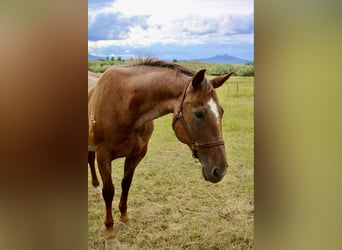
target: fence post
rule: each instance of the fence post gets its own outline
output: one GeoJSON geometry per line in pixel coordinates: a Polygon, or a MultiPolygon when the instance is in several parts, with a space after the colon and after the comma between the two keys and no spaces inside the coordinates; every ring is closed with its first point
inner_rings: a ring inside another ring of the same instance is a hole
{"type": "Polygon", "coordinates": [[[238,81],[236,81],[236,85],[237,93],[238,95],[239,90],[238,81]]]}

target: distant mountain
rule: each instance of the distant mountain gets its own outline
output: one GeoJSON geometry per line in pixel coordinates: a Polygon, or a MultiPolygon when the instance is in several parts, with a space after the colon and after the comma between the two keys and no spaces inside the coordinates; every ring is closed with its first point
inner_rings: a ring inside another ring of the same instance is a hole
{"type": "Polygon", "coordinates": [[[224,55],[217,55],[213,57],[208,58],[194,59],[194,61],[209,62],[221,64],[243,64],[249,62],[249,60],[247,60],[235,57],[226,54],[224,55]]]}
{"type": "Polygon", "coordinates": [[[88,60],[92,60],[105,59],[104,57],[96,56],[89,54],[88,55],[88,60]]]}
{"type": "MultiPolygon", "coordinates": [[[[223,55],[217,55],[213,57],[208,58],[204,58],[189,60],[192,61],[196,61],[213,63],[222,64],[243,64],[251,61],[235,57],[225,54],[223,55]]],[[[88,60],[104,60],[107,58],[102,56],[97,56],[90,54],[88,54],[88,60]]]]}

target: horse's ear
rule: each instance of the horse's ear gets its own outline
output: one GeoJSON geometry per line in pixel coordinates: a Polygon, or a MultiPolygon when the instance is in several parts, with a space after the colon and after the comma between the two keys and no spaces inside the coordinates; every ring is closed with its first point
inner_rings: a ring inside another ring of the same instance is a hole
{"type": "Polygon", "coordinates": [[[210,80],[210,83],[214,86],[212,87],[217,88],[219,87],[227,80],[228,80],[233,73],[232,71],[231,73],[224,75],[218,76],[210,80]]]}
{"type": "Polygon", "coordinates": [[[194,77],[193,77],[192,81],[192,85],[195,90],[199,85],[200,87],[200,85],[204,79],[206,69],[201,69],[203,70],[198,71],[194,77]]]}

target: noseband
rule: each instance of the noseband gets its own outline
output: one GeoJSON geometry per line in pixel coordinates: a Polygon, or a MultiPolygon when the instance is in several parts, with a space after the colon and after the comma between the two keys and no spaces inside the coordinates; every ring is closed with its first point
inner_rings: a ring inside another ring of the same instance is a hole
{"type": "Polygon", "coordinates": [[[182,109],[186,94],[188,88],[192,82],[191,79],[188,84],[185,87],[182,93],[181,101],[178,107],[176,115],[173,117],[172,126],[174,130],[174,126],[177,121],[180,120],[183,127],[187,135],[191,141],[191,146],[192,154],[193,158],[199,159],[198,158],[198,154],[197,154],[199,149],[208,148],[217,146],[224,145],[224,141],[222,140],[215,142],[211,143],[201,144],[197,143],[190,131],[182,114],[182,109]]]}

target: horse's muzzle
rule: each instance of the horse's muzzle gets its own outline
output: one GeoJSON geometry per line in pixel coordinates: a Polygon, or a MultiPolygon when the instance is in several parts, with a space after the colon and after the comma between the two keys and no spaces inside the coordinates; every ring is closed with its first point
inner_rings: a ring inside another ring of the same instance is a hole
{"type": "Polygon", "coordinates": [[[202,166],[202,174],[205,180],[210,182],[215,183],[219,182],[224,176],[227,170],[227,167],[229,166],[221,167],[214,167],[208,171],[207,172],[204,166],[202,166]]]}

